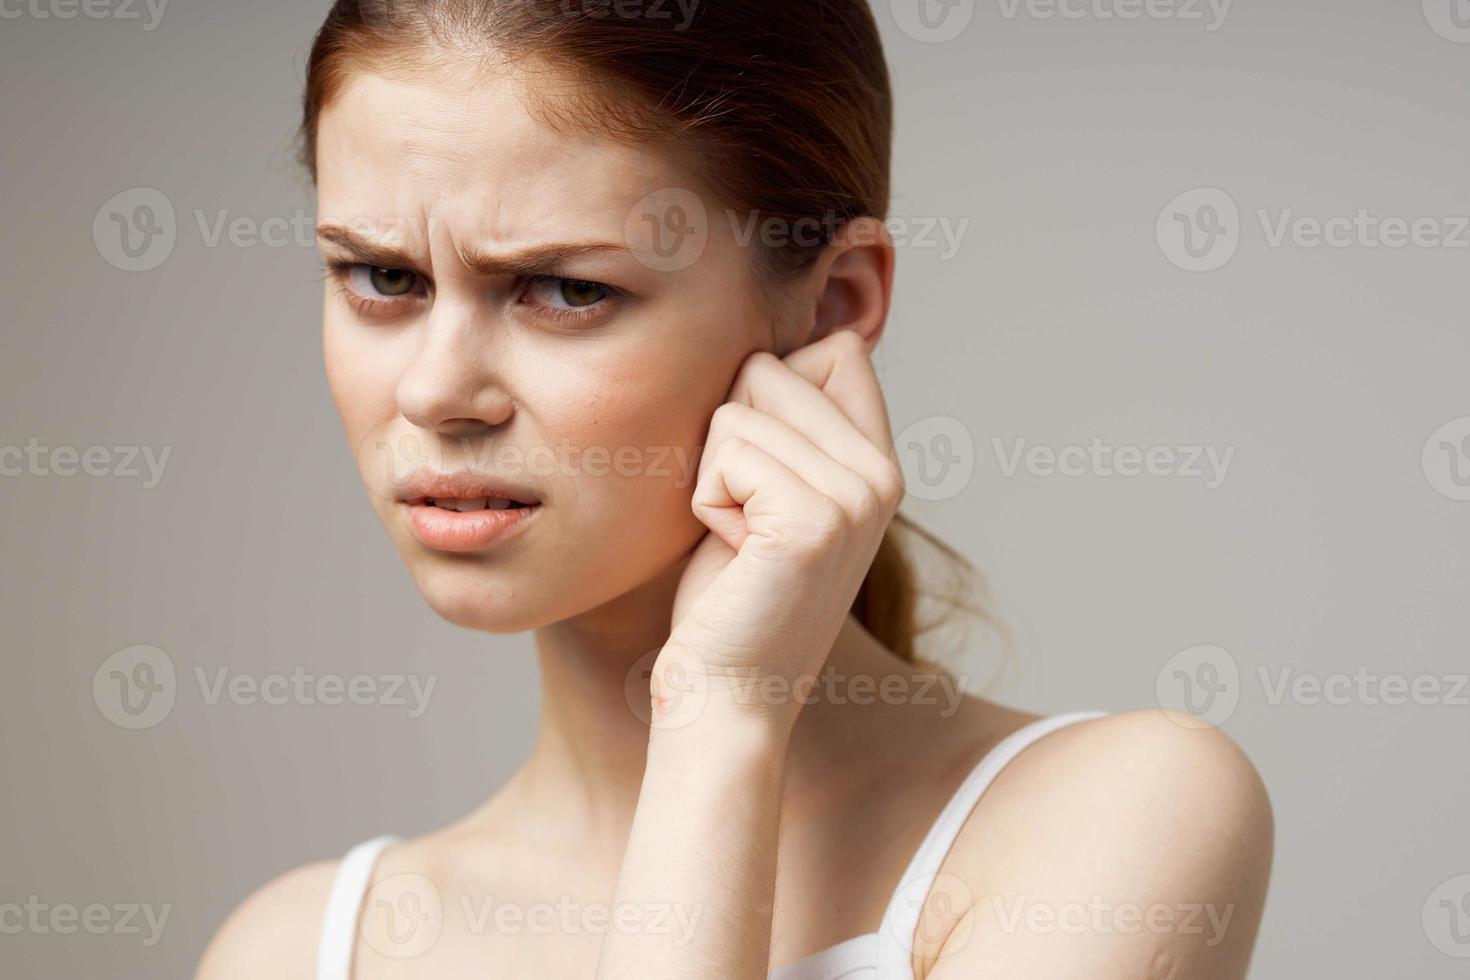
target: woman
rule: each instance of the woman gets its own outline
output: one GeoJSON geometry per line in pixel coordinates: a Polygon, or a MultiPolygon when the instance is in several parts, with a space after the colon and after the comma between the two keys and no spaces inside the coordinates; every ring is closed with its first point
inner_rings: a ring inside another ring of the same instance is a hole
{"type": "Polygon", "coordinates": [[[886,229],[891,97],[874,21],[862,0],[716,0],[690,5],[571,0],[349,1],[335,4],[311,52],[305,106],[306,161],[318,185],[321,247],[329,271],[323,330],[330,386],[376,510],[428,604],[452,623],[495,633],[534,630],[545,686],[540,737],[525,766],[476,813],[419,840],[380,839],[280,878],[250,897],[220,931],[199,969],[202,980],[376,977],[699,978],[1242,977],[1264,901],[1273,834],[1268,803],[1255,771],[1227,737],[1156,712],[1040,719],[976,699],[921,697],[935,678],[914,656],[914,587],[892,523],[904,489],[870,355],[885,328],[895,257],[886,229]]]}

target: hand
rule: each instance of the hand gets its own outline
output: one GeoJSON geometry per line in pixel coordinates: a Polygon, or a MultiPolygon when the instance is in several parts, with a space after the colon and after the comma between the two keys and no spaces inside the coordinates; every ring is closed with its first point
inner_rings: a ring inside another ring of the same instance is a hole
{"type": "Polygon", "coordinates": [[[711,531],[695,548],[676,591],[671,634],[653,669],[654,713],[673,701],[671,689],[703,684],[707,695],[786,723],[793,722],[801,701],[788,695],[821,669],[905,491],[882,395],[864,339],[845,329],[781,358],[767,352],[755,352],[743,363],[726,402],[713,415],[693,495],[693,512],[711,531]]]}

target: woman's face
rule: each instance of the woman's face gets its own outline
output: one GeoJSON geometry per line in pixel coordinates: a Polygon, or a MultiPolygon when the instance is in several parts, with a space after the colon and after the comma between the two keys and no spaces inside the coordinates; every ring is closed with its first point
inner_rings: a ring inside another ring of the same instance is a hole
{"type": "Polygon", "coordinates": [[[695,185],[654,149],[622,146],[596,133],[553,129],[532,114],[523,77],[507,72],[465,76],[447,71],[413,81],[362,73],[350,79],[321,116],[318,134],[319,238],[329,272],[323,319],[329,384],[375,508],[430,606],[453,623],[496,632],[518,631],[568,619],[623,595],[672,568],[703,534],[689,506],[705,428],[748,352],[775,347],[771,326],[734,229],[712,208],[702,223],[689,196],[695,185]],[[678,230],[692,224],[708,231],[679,239],[678,230]],[[505,508],[500,496],[533,505],[505,508]],[[647,198],[672,187],[683,194],[647,198]]]}

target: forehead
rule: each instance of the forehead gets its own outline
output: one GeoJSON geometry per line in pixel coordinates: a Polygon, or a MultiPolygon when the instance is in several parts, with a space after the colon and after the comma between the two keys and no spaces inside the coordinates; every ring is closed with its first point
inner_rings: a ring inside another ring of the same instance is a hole
{"type": "Polygon", "coordinates": [[[630,146],[607,137],[592,119],[579,127],[576,115],[554,128],[536,113],[536,97],[553,81],[512,68],[482,68],[472,71],[447,67],[409,76],[362,72],[351,74],[320,116],[317,138],[319,216],[340,221],[391,221],[424,232],[430,226],[446,226],[463,235],[504,243],[542,239],[554,231],[559,235],[621,228],[631,209],[649,194],[670,187],[691,187],[691,183],[655,145],[630,146]]]}

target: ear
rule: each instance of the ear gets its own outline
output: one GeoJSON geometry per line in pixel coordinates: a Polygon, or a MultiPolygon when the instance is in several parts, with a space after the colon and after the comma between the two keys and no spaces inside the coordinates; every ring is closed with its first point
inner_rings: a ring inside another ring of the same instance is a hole
{"type": "Polygon", "coordinates": [[[884,329],[890,304],[895,263],[895,248],[885,223],[871,216],[851,219],[838,230],[811,273],[815,297],[814,310],[804,336],[798,338],[796,347],[805,346],[839,330],[850,330],[863,337],[870,352],[876,347],[884,329]]]}

